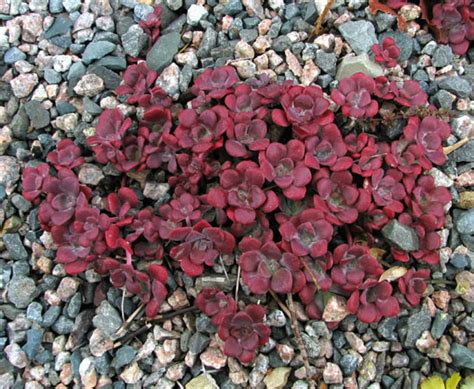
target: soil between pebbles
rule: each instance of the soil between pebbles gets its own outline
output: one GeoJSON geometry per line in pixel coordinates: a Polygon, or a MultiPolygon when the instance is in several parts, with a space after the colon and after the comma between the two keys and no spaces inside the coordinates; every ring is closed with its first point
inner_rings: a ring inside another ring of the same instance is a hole
{"type": "MultiPolygon", "coordinates": [[[[130,109],[111,92],[121,83],[121,72],[127,67],[126,55],[136,56],[146,43],[146,35],[137,23],[153,11],[153,0],[27,0],[0,0],[0,237],[0,388],[94,387],[107,388],[177,387],[204,388],[286,387],[302,389],[307,387],[298,348],[293,338],[289,321],[273,302],[266,321],[272,326],[272,339],[249,368],[222,354],[216,335],[206,316],[187,314],[153,327],[148,333],[114,350],[113,336],[122,323],[138,306],[136,299],[122,296],[122,291],[108,288],[107,299],[96,308],[93,303],[94,290],[102,279],[91,270],[78,277],[69,277],[55,261],[50,238],[40,230],[34,206],[21,196],[20,171],[30,160],[42,160],[60,138],[69,137],[81,144],[103,109],[117,107],[130,109]]],[[[413,78],[421,84],[435,106],[456,111],[450,145],[468,136],[472,140],[451,154],[444,167],[430,171],[438,185],[449,187],[453,200],[443,235],[442,262],[431,278],[452,281],[461,270],[473,272],[474,250],[474,123],[473,114],[474,48],[464,57],[455,56],[449,46],[436,43],[433,37],[414,20],[421,14],[418,6],[408,5],[401,11],[411,20],[407,33],[397,32],[395,17],[382,13],[372,16],[365,0],[337,0],[327,18],[323,35],[307,40],[319,11],[325,6],[323,1],[287,3],[281,0],[221,1],[166,0],[163,5],[161,37],[146,58],[149,65],[162,72],[157,82],[176,100],[204,68],[232,64],[243,81],[262,73],[277,81],[290,79],[305,85],[335,86],[335,81],[363,68],[371,76],[381,75],[382,69],[368,57],[370,46],[392,35],[401,49],[401,64],[389,72],[394,80],[413,78]]],[[[400,315],[369,326],[348,317],[336,331],[329,331],[323,322],[304,322],[303,335],[313,367],[323,370],[323,379],[331,388],[417,388],[423,378],[436,372],[448,375],[454,371],[474,371],[474,305],[458,297],[453,285],[431,284],[421,307],[402,311],[400,315]]],[[[197,286],[183,276],[173,287],[165,307],[172,310],[188,306],[187,292],[197,286]]],[[[95,185],[108,174],[93,164],[84,164],[79,175],[84,183],[95,185]]],[[[204,277],[195,281],[203,286],[210,281],[204,277]]]]}

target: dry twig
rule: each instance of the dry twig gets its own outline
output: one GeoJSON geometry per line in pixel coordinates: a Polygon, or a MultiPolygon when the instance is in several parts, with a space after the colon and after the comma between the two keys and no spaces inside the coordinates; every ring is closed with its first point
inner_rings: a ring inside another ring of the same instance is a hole
{"type": "Polygon", "coordinates": [[[176,311],[155,316],[156,317],[149,319],[144,319],[149,321],[137,330],[127,335],[120,339],[114,344],[114,348],[120,347],[135,337],[140,335],[144,333],[151,328],[152,328],[153,324],[159,323],[170,319],[176,316],[190,312],[196,312],[198,307],[193,306],[187,307],[176,311]]]}
{"type": "Polygon", "coordinates": [[[145,304],[141,303],[138,307],[123,323],[119,329],[117,331],[115,335],[118,337],[120,337],[126,334],[127,329],[129,328],[132,323],[132,321],[136,318],[143,308],[144,308],[145,304]]]}
{"type": "Polygon", "coordinates": [[[293,301],[292,294],[288,293],[287,295],[289,307],[292,328],[297,342],[300,350],[306,372],[306,377],[308,380],[310,389],[315,389],[315,383],[311,376],[310,363],[309,365],[308,355],[302,338],[297,319],[296,319],[294,302],[293,301]]]}
{"type": "Polygon", "coordinates": [[[458,149],[470,141],[468,137],[466,137],[454,144],[443,148],[443,151],[445,155],[449,155],[449,154],[458,149]]]}
{"type": "Polygon", "coordinates": [[[321,28],[324,21],[331,8],[334,3],[335,0],[328,0],[328,1],[323,11],[318,17],[316,21],[315,26],[310,35],[310,39],[311,38],[318,36],[320,33],[321,28]]]}
{"type": "Polygon", "coordinates": [[[291,319],[291,314],[287,307],[286,306],[274,292],[270,290],[270,293],[274,299],[280,307],[285,314],[291,319]]]}

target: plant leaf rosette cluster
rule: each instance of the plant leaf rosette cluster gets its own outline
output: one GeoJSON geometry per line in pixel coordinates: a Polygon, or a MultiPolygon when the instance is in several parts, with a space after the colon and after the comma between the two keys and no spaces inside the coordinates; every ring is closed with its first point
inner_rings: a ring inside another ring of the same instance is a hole
{"type": "MultiPolygon", "coordinates": [[[[42,229],[49,232],[57,246],[56,258],[68,274],[80,274],[90,267],[109,277],[112,285],[139,297],[146,306],[147,317],[155,316],[167,295],[167,279],[181,269],[189,278],[216,271],[214,265],[239,265],[242,282],[250,294],[293,294],[304,306],[309,319],[322,319],[328,294],[336,294],[346,301],[347,311],[366,324],[399,314],[401,305],[414,306],[420,303],[429,275],[429,266],[439,262],[440,231],[445,221],[444,209],[451,196],[446,188],[436,187],[428,170],[445,162],[442,144],[450,134],[450,128],[427,102],[427,95],[414,80],[397,83],[359,73],[340,81],[328,96],[319,86],[297,86],[290,82],[272,83],[264,79],[241,84],[232,66],[204,70],[191,87],[193,98],[175,104],[155,83],[157,73],[147,68],[144,61],[129,65],[117,94],[136,107],[136,117],[126,117],[119,109],[105,110],[98,119],[95,134],[87,139],[85,148],[68,139],[61,140],[44,162],[26,167],[23,172],[23,196],[39,206],[38,216],[42,229]],[[117,174],[96,187],[81,184],[77,174],[85,158],[114,168],[117,174]],[[411,252],[386,244],[382,232],[385,226],[396,222],[413,231],[416,246],[411,252]],[[155,202],[143,197],[144,177],[158,179],[170,186],[170,200],[155,202]],[[406,268],[396,277],[387,277],[379,258],[374,255],[374,248],[387,250],[386,262],[406,268]],[[401,126],[401,133],[391,138],[384,135],[390,126],[401,126]]],[[[271,331],[264,323],[264,306],[239,304],[221,291],[205,288],[197,297],[196,306],[210,317],[224,343],[224,352],[248,364],[254,357],[256,349],[267,342],[271,331]]],[[[334,329],[339,323],[333,321],[327,324],[334,329]]]]}

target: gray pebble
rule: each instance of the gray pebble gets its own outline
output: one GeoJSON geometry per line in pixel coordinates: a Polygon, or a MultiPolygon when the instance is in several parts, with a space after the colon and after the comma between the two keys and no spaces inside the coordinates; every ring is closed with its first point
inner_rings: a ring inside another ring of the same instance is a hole
{"type": "Polygon", "coordinates": [[[180,32],[171,32],[171,33],[161,36],[153,46],[147,55],[146,59],[148,67],[159,72],[161,72],[165,68],[172,62],[175,55],[178,52],[181,41],[181,36],[180,32]]]}
{"type": "Polygon", "coordinates": [[[36,295],[36,291],[37,291],[35,282],[30,278],[21,276],[19,277],[13,277],[9,284],[7,289],[9,301],[14,304],[16,308],[25,308],[32,302],[36,295]]]}
{"type": "Polygon", "coordinates": [[[62,80],[61,74],[52,69],[45,69],[44,73],[44,77],[46,81],[50,84],[59,84],[62,80]]]}
{"type": "Polygon", "coordinates": [[[33,303],[29,304],[26,313],[26,317],[30,320],[40,323],[42,322],[42,305],[38,302],[31,302],[33,303]]]}
{"type": "Polygon", "coordinates": [[[449,316],[449,314],[442,312],[437,312],[431,328],[431,333],[434,339],[440,339],[447,327],[453,319],[449,316]]]}
{"type": "Polygon", "coordinates": [[[350,21],[345,23],[338,27],[339,30],[345,39],[356,53],[356,54],[367,53],[371,48],[373,44],[378,43],[376,38],[374,26],[371,22],[367,21],[359,20],[361,21],[350,21]]]}
{"type": "Polygon", "coordinates": [[[291,43],[290,39],[286,36],[281,36],[273,40],[272,45],[273,50],[280,53],[285,51],[285,50],[290,48],[292,44],[291,43]]]}
{"type": "Polygon", "coordinates": [[[56,320],[57,320],[61,313],[61,307],[57,306],[50,306],[43,316],[43,321],[42,325],[47,328],[52,326],[56,320]]]}
{"type": "Polygon", "coordinates": [[[115,44],[107,41],[96,41],[98,42],[93,42],[88,45],[83,53],[82,60],[85,64],[89,64],[95,60],[97,60],[101,58],[115,50],[116,46],[115,44]]]}
{"type": "Polygon", "coordinates": [[[148,36],[139,25],[132,25],[126,33],[122,35],[121,40],[122,38],[122,45],[125,52],[130,56],[137,57],[142,50],[145,46],[148,40],[148,36]]]}
{"type": "Polygon", "coordinates": [[[473,234],[474,232],[474,209],[470,209],[470,210],[463,212],[462,212],[461,216],[458,217],[456,221],[456,227],[457,231],[461,234],[473,234]]]}
{"type": "Polygon", "coordinates": [[[109,56],[104,56],[106,57],[101,58],[96,64],[107,68],[113,70],[122,70],[126,69],[127,65],[126,60],[124,57],[109,56]]]}
{"type": "Polygon", "coordinates": [[[468,143],[453,152],[449,155],[449,160],[460,163],[458,162],[473,162],[474,160],[474,139],[471,139],[468,143]]]}
{"type": "Polygon", "coordinates": [[[437,82],[438,87],[453,93],[459,97],[464,98],[469,97],[472,92],[472,87],[468,81],[460,77],[455,76],[451,76],[442,79],[437,82]]]}
{"type": "Polygon", "coordinates": [[[16,47],[13,47],[8,50],[5,53],[3,58],[5,63],[10,65],[13,64],[18,61],[27,59],[26,58],[26,54],[24,53],[16,47]]]}
{"type": "Polygon", "coordinates": [[[452,48],[448,45],[439,45],[434,51],[431,61],[433,66],[438,67],[443,67],[451,63],[452,63],[453,55],[452,48]]]}
{"type": "Polygon", "coordinates": [[[408,251],[416,251],[419,247],[419,242],[418,237],[413,229],[410,227],[400,223],[396,220],[392,220],[392,221],[385,225],[382,231],[383,236],[388,240],[390,244],[401,250],[408,251]]]}
{"type": "Polygon", "coordinates": [[[118,329],[121,325],[122,321],[118,312],[108,301],[104,300],[97,309],[97,313],[95,317],[94,315],[93,322],[94,326],[102,330],[105,334],[109,335],[113,335],[118,329]]]}
{"type": "Polygon", "coordinates": [[[54,14],[62,12],[64,10],[63,5],[63,0],[49,0],[49,11],[54,14]]]}
{"type": "Polygon", "coordinates": [[[44,331],[43,330],[33,329],[33,328],[28,330],[26,334],[27,338],[27,342],[26,343],[22,348],[30,360],[34,358],[39,350],[42,340],[44,331]]]}
{"type": "Polygon", "coordinates": [[[24,247],[23,243],[18,233],[11,233],[3,235],[3,241],[8,252],[13,260],[25,260],[29,258],[28,253],[24,247]]]}
{"type": "Polygon", "coordinates": [[[188,347],[189,351],[195,355],[197,355],[201,353],[208,345],[210,341],[209,337],[199,332],[195,332],[190,338],[188,343],[188,347]]]}
{"type": "Polygon", "coordinates": [[[199,48],[196,53],[197,57],[200,58],[204,58],[209,56],[211,52],[212,49],[216,47],[217,43],[218,34],[212,27],[208,27],[205,32],[201,41],[199,48]]]}
{"type": "Polygon", "coordinates": [[[80,9],[81,5],[81,0],[64,0],[63,3],[63,5],[67,12],[71,13],[80,9]]]}
{"type": "Polygon", "coordinates": [[[114,359],[112,361],[111,366],[118,370],[119,369],[131,363],[135,357],[136,353],[136,350],[132,347],[128,345],[125,345],[120,348],[116,351],[114,359]]]}
{"type": "Polygon", "coordinates": [[[27,114],[30,119],[31,125],[36,129],[40,129],[48,126],[50,122],[50,116],[49,111],[44,108],[43,107],[40,102],[35,100],[32,100],[27,103],[24,106],[27,114]]]}
{"type": "Polygon", "coordinates": [[[233,16],[237,14],[243,10],[243,6],[241,0],[231,0],[227,2],[227,3],[224,7],[223,12],[227,15],[233,16]]]}
{"type": "Polygon", "coordinates": [[[44,33],[44,38],[49,40],[50,39],[57,36],[63,35],[69,32],[73,24],[73,23],[69,17],[65,15],[61,15],[56,17],[53,23],[49,29],[44,33]]]}
{"type": "Polygon", "coordinates": [[[431,317],[422,309],[421,311],[414,314],[409,317],[407,325],[407,333],[405,341],[405,345],[408,347],[414,347],[416,341],[421,335],[425,331],[430,329],[431,325],[431,317]]]}
{"type": "Polygon", "coordinates": [[[70,319],[65,316],[60,316],[55,322],[52,326],[52,329],[58,334],[63,335],[71,333],[74,327],[74,322],[70,319]]]}
{"type": "Polygon", "coordinates": [[[316,53],[315,63],[324,71],[329,74],[333,76],[335,76],[336,72],[336,65],[337,59],[335,54],[333,53],[326,53],[326,52],[322,50],[318,50],[316,53]]]}
{"type": "Polygon", "coordinates": [[[451,346],[450,354],[453,358],[453,364],[458,367],[461,367],[469,369],[474,369],[474,351],[469,349],[466,347],[457,343],[453,343],[451,346]]]}

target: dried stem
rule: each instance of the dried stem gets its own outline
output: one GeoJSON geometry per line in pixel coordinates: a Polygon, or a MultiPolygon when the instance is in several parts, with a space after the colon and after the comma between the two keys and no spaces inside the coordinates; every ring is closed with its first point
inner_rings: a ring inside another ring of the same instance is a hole
{"type": "Polygon", "coordinates": [[[429,280],[428,283],[433,284],[439,284],[452,285],[456,285],[456,282],[454,281],[438,279],[432,279],[434,280],[429,280]]]}
{"type": "Polygon", "coordinates": [[[285,314],[291,319],[291,314],[290,312],[286,306],[274,292],[270,290],[270,293],[274,299],[280,307],[285,314]]]}
{"type": "Polygon", "coordinates": [[[170,319],[176,316],[190,312],[194,312],[198,310],[196,306],[190,306],[192,307],[187,307],[176,311],[155,316],[156,317],[146,320],[149,321],[137,330],[127,335],[118,341],[114,344],[114,348],[120,347],[135,337],[140,335],[152,328],[153,324],[159,323],[170,319]]]}
{"type": "Polygon", "coordinates": [[[229,281],[230,280],[226,269],[221,255],[219,255],[219,257],[220,263],[223,269],[224,273],[225,276],[227,281],[229,281]]]}
{"type": "Polygon", "coordinates": [[[124,303],[126,291],[126,289],[124,285],[121,301],[121,315],[123,323],[125,320],[124,307],[124,303]]]}
{"type": "Polygon", "coordinates": [[[308,272],[317,290],[321,289],[320,288],[319,284],[316,277],[313,272],[313,271],[307,262],[305,258],[306,257],[301,257],[301,260],[304,267],[308,272]]]}
{"type": "Polygon", "coordinates": [[[309,387],[313,389],[315,388],[315,383],[311,376],[310,363],[309,365],[308,355],[302,338],[297,319],[296,319],[294,302],[293,301],[292,294],[288,293],[287,295],[289,307],[291,322],[294,334],[300,350],[306,372],[306,377],[309,383],[309,387]]]}
{"type": "Polygon", "coordinates": [[[117,331],[115,335],[118,337],[120,337],[126,334],[127,330],[130,326],[131,325],[133,320],[136,318],[143,308],[144,308],[145,304],[141,303],[143,304],[139,305],[137,309],[125,320],[121,326],[117,331]]]}
{"type": "Polygon", "coordinates": [[[330,10],[330,9],[334,3],[335,0],[328,0],[328,1],[322,13],[319,15],[314,28],[310,36],[311,38],[314,37],[318,36],[320,34],[321,26],[330,10]]]}
{"type": "Polygon", "coordinates": [[[468,142],[469,142],[469,138],[467,136],[456,143],[452,145],[443,148],[443,150],[445,155],[448,155],[454,151],[461,147],[468,142]]]}
{"type": "Polygon", "coordinates": [[[240,282],[241,268],[239,264],[238,269],[236,281],[235,292],[235,299],[236,303],[238,302],[238,298],[239,286],[240,282]]]}

